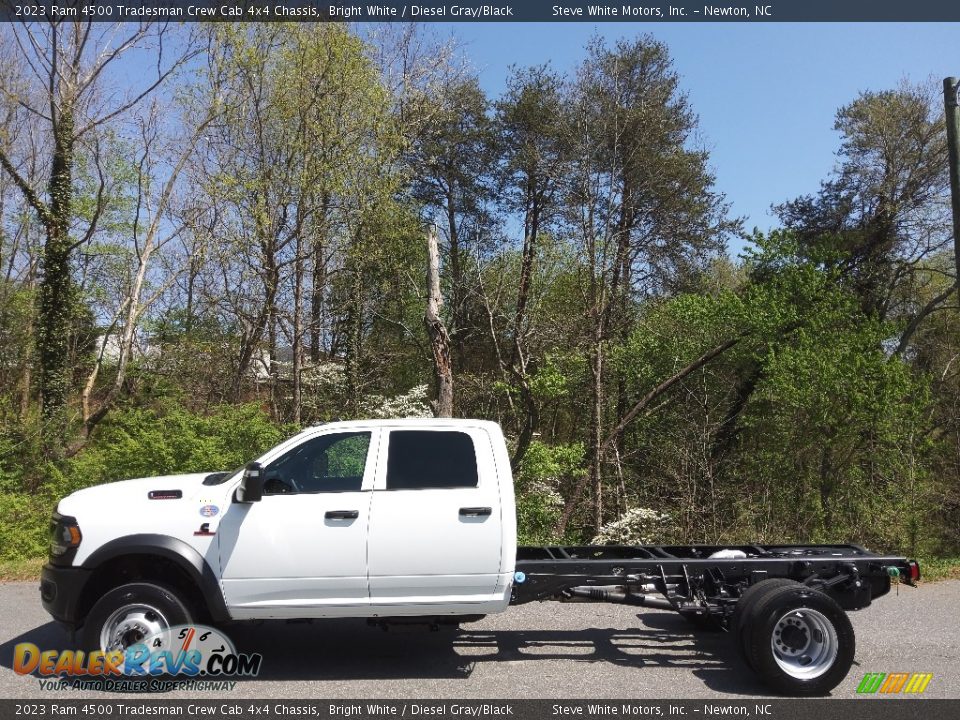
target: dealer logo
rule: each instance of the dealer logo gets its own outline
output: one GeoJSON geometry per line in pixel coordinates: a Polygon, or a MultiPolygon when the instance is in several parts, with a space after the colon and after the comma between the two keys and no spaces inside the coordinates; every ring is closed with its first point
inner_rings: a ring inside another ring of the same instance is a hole
{"type": "Polygon", "coordinates": [[[69,650],[41,650],[33,643],[20,643],[15,646],[13,668],[17,674],[35,674],[48,678],[61,676],[90,678],[179,676],[189,678],[242,676],[253,677],[259,674],[262,658],[261,654],[238,653],[232,642],[220,630],[202,625],[179,625],[157,632],[122,650],[84,652],[69,650]]]}
{"type": "Polygon", "coordinates": [[[924,692],[932,679],[933,673],[867,673],[858,686],[856,692],[860,694],[920,694],[924,692]]]}

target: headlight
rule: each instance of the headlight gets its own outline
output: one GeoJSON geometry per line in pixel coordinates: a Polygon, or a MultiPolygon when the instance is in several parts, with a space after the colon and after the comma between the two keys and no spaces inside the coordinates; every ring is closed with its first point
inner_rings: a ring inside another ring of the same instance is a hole
{"type": "Polygon", "coordinates": [[[69,551],[78,547],[82,539],[82,535],[78,524],[75,518],[61,515],[54,511],[50,525],[50,554],[52,558],[60,558],[69,551]]]}

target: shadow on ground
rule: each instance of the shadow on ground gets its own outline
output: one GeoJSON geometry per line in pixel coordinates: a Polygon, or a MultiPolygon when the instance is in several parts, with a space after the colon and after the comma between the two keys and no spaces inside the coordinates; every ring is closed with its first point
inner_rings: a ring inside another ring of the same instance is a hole
{"type": "MultiPolygon", "coordinates": [[[[330,620],[288,623],[234,624],[223,628],[240,652],[263,654],[262,670],[256,679],[244,679],[245,683],[280,681],[327,681],[428,679],[467,679],[482,663],[558,660],[592,664],[591,672],[602,672],[602,664],[631,668],[686,668],[714,692],[755,696],[767,692],[740,661],[730,635],[722,632],[694,632],[681,617],[665,613],[640,613],[638,627],[629,629],[605,628],[529,630],[485,630],[474,624],[432,632],[418,628],[384,630],[368,626],[364,620],[330,620]]],[[[69,634],[53,621],[33,629],[0,645],[0,665],[12,670],[14,647],[19,643],[30,642],[42,649],[72,648],[69,634]]]]}

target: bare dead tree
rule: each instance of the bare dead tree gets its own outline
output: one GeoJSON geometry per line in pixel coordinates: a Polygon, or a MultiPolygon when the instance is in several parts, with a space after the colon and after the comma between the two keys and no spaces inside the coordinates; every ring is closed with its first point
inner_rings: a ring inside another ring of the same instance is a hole
{"type": "Polygon", "coordinates": [[[160,174],[159,166],[163,164],[160,133],[160,106],[155,102],[147,114],[140,118],[139,125],[142,151],[137,161],[137,192],[132,236],[133,262],[129,267],[130,276],[125,284],[126,291],[102,340],[100,351],[88,376],[81,395],[83,439],[69,450],[75,452],[114,405],[122,390],[133,353],[136,334],[143,315],[174,282],[180,269],[169,268],[160,286],[145,294],[152,258],[180,234],[184,224],[169,216],[180,177],[203,134],[216,116],[217,108],[210,105],[205,116],[200,117],[186,138],[179,133],[174,151],[167,152],[170,168],[157,193],[149,191],[160,174]],[[108,338],[115,327],[119,330],[117,366],[113,381],[96,408],[91,403],[97,379],[103,365],[108,338]]]}
{"type": "Polygon", "coordinates": [[[453,393],[454,383],[451,360],[449,335],[439,312],[443,304],[440,286],[439,247],[436,227],[431,225],[427,234],[428,256],[427,288],[428,290],[426,310],[424,320],[433,350],[434,369],[437,386],[437,399],[434,404],[434,412],[436,417],[453,417],[453,393]]]}

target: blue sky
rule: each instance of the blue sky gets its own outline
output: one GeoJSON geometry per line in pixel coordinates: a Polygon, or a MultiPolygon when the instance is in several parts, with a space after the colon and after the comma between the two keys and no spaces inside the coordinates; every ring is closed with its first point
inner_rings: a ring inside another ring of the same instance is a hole
{"type": "Polygon", "coordinates": [[[583,59],[585,42],[596,33],[611,40],[648,33],[668,44],[684,89],[699,117],[702,139],[709,151],[718,186],[732,204],[734,214],[747,217],[747,229],[757,226],[763,231],[776,224],[769,205],[815,191],[834,165],[839,140],[833,126],[835,111],[863,91],[894,88],[901,79],[920,81],[960,74],[960,24],[846,24],[572,23],[459,23],[433,26],[435,31],[456,36],[464,45],[464,52],[479,72],[482,86],[493,97],[502,92],[509,66],[548,63],[560,71],[570,70],[583,59]]]}

